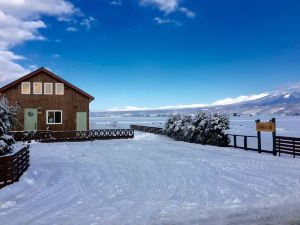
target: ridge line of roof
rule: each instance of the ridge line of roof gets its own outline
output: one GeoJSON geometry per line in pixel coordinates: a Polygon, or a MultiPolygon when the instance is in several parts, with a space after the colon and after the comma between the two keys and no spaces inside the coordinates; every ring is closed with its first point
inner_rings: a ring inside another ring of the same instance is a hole
{"type": "Polygon", "coordinates": [[[94,100],[94,97],[69,82],[65,80],[59,76],[55,74],[51,71],[45,68],[45,67],[41,67],[33,71],[6,85],[0,88],[0,93],[8,89],[25,80],[36,75],[42,71],[49,75],[65,84],[76,91],[90,99],[90,102],[94,100]]]}

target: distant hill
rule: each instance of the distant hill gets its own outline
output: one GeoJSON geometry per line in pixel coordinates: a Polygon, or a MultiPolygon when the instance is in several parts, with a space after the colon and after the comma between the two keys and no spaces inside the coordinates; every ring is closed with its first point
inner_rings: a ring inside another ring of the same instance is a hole
{"type": "Polygon", "coordinates": [[[286,88],[279,89],[271,93],[266,96],[259,99],[232,104],[226,105],[216,105],[204,107],[187,108],[177,109],[146,110],[124,111],[113,111],[91,112],[91,116],[167,116],[173,113],[189,113],[194,114],[200,112],[218,113],[234,115],[300,115],[300,86],[298,83],[297,85],[293,85],[286,88]]]}

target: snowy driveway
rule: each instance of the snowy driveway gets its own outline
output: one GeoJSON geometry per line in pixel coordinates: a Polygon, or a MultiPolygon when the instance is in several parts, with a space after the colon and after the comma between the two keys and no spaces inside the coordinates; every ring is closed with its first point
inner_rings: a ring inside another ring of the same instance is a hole
{"type": "Polygon", "coordinates": [[[116,225],[205,224],[299,224],[300,218],[300,159],[282,158],[231,149],[211,147],[173,141],[167,138],[150,134],[137,133],[135,140],[119,140],[76,143],[32,144],[31,151],[31,166],[20,182],[0,190],[0,225],[33,225],[37,224],[62,225],[87,225],[91,224],[116,225]]]}

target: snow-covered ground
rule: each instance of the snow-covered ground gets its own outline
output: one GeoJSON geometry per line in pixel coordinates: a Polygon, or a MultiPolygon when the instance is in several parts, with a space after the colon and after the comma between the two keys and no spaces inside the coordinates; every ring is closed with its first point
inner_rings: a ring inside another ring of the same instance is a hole
{"type": "MultiPolygon", "coordinates": [[[[97,129],[120,128],[129,128],[130,124],[147,125],[145,126],[163,127],[168,118],[169,117],[90,117],[90,125],[91,129],[97,129]]],[[[230,117],[230,128],[229,133],[233,134],[248,135],[256,135],[255,120],[259,119],[262,121],[269,121],[273,116],[256,116],[252,117],[248,116],[243,116],[241,117],[230,117]]],[[[300,116],[276,116],[277,126],[277,134],[285,136],[300,137],[300,116]]],[[[262,133],[262,148],[266,150],[272,150],[272,133],[262,133]]],[[[257,148],[257,138],[248,138],[248,147],[253,148],[257,148]]],[[[243,146],[245,140],[241,137],[238,137],[237,140],[239,146],[243,146]]]]}
{"type": "Polygon", "coordinates": [[[134,140],[119,140],[73,143],[55,143],[51,144],[33,143],[31,147],[31,165],[29,169],[19,182],[4,188],[0,190],[0,224],[7,225],[44,224],[55,225],[88,225],[92,224],[107,225],[154,225],[235,224],[300,224],[300,159],[287,156],[281,158],[270,155],[227,148],[221,148],[178,142],[162,136],[144,133],[137,133],[134,140]]]}

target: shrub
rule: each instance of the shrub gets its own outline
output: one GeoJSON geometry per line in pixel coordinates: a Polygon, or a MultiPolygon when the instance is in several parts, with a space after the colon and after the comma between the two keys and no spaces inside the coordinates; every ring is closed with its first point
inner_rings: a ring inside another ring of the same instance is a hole
{"type": "Polygon", "coordinates": [[[198,143],[206,145],[206,144],[210,145],[221,146],[227,146],[229,143],[229,138],[225,131],[229,129],[229,120],[228,118],[221,115],[216,114],[212,115],[202,114],[196,118],[196,124],[199,124],[198,125],[195,129],[193,139],[195,143],[198,143]]]}
{"type": "Polygon", "coordinates": [[[170,115],[165,125],[165,127],[163,133],[168,136],[174,138],[176,137],[176,133],[178,129],[179,122],[181,121],[181,115],[179,114],[174,114],[170,115]]]}
{"type": "Polygon", "coordinates": [[[20,108],[16,105],[12,106],[9,105],[8,100],[4,97],[3,96],[0,100],[0,155],[2,155],[10,153],[12,148],[11,147],[14,143],[15,142],[11,135],[9,135],[9,131],[16,125],[17,121],[17,114],[20,108]]]}
{"type": "Polygon", "coordinates": [[[188,115],[171,115],[165,125],[164,134],[168,136],[177,140],[189,142],[219,146],[227,146],[229,143],[229,138],[227,134],[226,135],[226,130],[229,129],[229,119],[224,116],[216,114],[211,115],[203,113],[200,113],[193,118],[188,115]]]}

